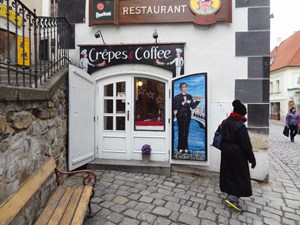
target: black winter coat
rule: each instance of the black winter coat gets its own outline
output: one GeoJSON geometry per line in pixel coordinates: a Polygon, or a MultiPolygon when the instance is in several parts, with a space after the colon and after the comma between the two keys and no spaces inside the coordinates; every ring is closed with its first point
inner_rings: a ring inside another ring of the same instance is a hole
{"type": "Polygon", "coordinates": [[[222,130],[223,140],[221,150],[220,180],[220,187],[221,191],[230,195],[241,197],[248,197],[252,195],[252,190],[251,186],[249,166],[248,162],[255,162],[255,157],[253,153],[249,135],[246,126],[236,118],[229,116],[222,124],[222,130]]]}

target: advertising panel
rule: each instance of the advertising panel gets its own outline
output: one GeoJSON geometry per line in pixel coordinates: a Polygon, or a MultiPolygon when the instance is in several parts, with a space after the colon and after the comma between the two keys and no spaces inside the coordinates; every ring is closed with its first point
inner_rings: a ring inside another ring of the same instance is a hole
{"type": "Polygon", "coordinates": [[[29,38],[24,37],[22,36],[18,36],[18,45],[17,53],[18,51],[17,58],[18,65],[29,66],[30,64],[29,45],[29,38]]]}
{"type": "Polygon", "coordinates": [[[7,17],[7,12],[9,15],[8,17],[10,21],[15,24],[19,27],[20,27],[23,22],[23,18],[17,15],[17,17],[15,12],[11,9],[7,10],[7,6],[6,6],[2,4],[0,4],[0,17],[8,18],[7,17]],[[16,20],[17,18],[17,22],[16,24],[16,20]]]}
{"type": "Polygon", "coordinates": [[[172,160],[198,161],[207,161],[207,109],[206,105],[207,99],[207,73],[201,73],[197,74],[187,75],[174,79],[172,84],[173,88],[172,121],[172,160]]]}
{"type": "Polygon", "coordinates": [[[90,26],[98,24],[150,24],[163,23],[192,23],[204,25],[213,24],[217,22],[232,22],[232,0],[156,0],[148,1],[146,0],[90,0],[89,3],[90,11],[89,24],[90,26]]]}
{"type": "Polygon", "coordinates": [[[144,64],[151,65],[163,68],[173,72],[173,77],[177,77],[184,74],[184,43],[179,43],[177,44],[160,44],[130,45],[90,46],[80,46],[80,68],[86,72],[90,74],[100,69],[111,66],[115,65],[126,64],[144,64]]]}
{"type": "MultiPolygon", "coordinates": [[[[91,1],[89,2],[93,5],[90,6],[90,15],[95,24],[100,21],[105,24],[106,23],[114,23],[115,19],[115,1],[113,0],[99,0],[97,1],[93,0],[91,3],[91,1]]],[[[94,23],[90,24],[91,25],[94,23]]]]}

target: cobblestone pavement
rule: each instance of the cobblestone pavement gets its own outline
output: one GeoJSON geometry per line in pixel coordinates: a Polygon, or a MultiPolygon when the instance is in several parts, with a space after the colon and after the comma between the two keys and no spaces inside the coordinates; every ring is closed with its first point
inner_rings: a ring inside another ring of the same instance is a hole
{"type": "Polygon", "coordinates": [[[219,175],[215,173],[207,173],[203,176],[179,173],[174,173],[169,177],[157,175],[132,173],[113,171],[96,171],[98,181],[95,196],[93,200],[93,210],[98,213],[93,217],[85,219],[85,225],[145,225],[149,224],[160,225],[174,225],[178,224],[201,225],[228,224],[232,225],[249,224],[268,224],[272,225],[283,224],[300,225],[300,165],[300,136],[296,136],[294,144],[282,135],[283,124],[275,121],[270,121],[270,180],[268,184],[252,181],[253,191],[253,197],[243,198],[241,202],[247,210],[241,214],[236,212],[225,205],[226,194],[220,192],[218,183],[219,175]]]}

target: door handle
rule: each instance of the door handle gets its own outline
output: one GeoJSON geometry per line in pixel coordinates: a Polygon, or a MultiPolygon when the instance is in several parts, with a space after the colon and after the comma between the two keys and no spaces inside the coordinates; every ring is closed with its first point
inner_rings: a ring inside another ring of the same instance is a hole
{"type": "Polygon", "coordinates": [[[129,121],[129,110],[127,110],[127,121],[129,121]]]}

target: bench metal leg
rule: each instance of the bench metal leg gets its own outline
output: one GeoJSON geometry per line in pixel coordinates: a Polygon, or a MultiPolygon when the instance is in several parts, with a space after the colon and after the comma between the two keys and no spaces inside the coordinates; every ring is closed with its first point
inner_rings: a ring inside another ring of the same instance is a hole
{"type": "Polygon", "coordinates": [[[91,203],[91,199],[92,199],[95,193],[94,189],[92,192],[92,195],[91,196],[88,204],[89,212],[87,216],[89,218],[93,217],[95,215],[92,211],[91,203]]]}

